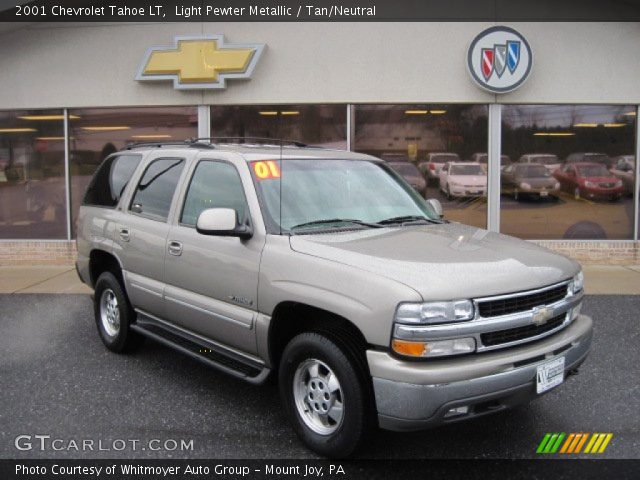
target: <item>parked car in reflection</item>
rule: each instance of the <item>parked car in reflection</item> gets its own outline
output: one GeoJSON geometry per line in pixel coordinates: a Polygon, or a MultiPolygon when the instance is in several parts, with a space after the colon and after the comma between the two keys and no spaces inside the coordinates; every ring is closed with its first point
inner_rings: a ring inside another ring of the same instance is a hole
{"type": "Polygon", "coordinates": [[[449,200],[454,198],[486,196],[487,188],[487,177],[482,165],[476,163],[464,162],[447,162],[442,168],[439,175],[439,188],[449,200]]]}
{"type": "MultiPolygon", "coordinates": [[[[487,153],[478,152],[471,155],[470,160],[472,162],[478,163],[484,165],[485,172],[487,171],[488,157],[487,153]]],[[[501,170],[512,163],[511,158],[507,155],[501,155],[501,170]]]]}
{"type": "Polygon", "coordinates": [[[613,201],[619,200],[623,192],[623,188],[622,181],[610,173],[603,163],[569,163],[554,173],[555,178],[560,182],[561,189],[569,193],[573,194],[575,199],[586,198],[607,198],[613,201]]]}
{"type": "Polygon", "coordinates": [[[461,160],[457,153],[449,152],[433,152],[426,155],[426,159],[418,163],[418,167],[421,172],[428,181],[434,183],[438,182],[441,168],[443,167],[446,162],[457,162],[461,160]]]}
{"type": "Polygon", "coordinates": [[[533,164],[538,164],[544,166],[549,172],[553,173],[557,169],[561,167],[561,162],[558,157],[554,154],[542,153],[532,153],[530,154],[524,154],[518,159],[518,163],[533,164]]]}
{"type": "Polygon", "coordinates": [[[633,195],[635,183],[635,157],[632,155],[623,155],[613,158],[613,168],[610,170],[612,174],[622,181],[625,194],[633,195]]]}
{"type": "Polygon", "coordinates": [[[604,153],[590,152],[578,152],[572,153],[566,158],[566,163],[595,163],[603,165],[608,171],[612,166],[612,159],[608,155],[604,153]]]}
{"type": "Polygon", "coordinates": [[[514,199],[518,200],[524,196],[542,198],[550,197],[557,200],[557,195],[560,189],[560,184],[548,169],[543,165],[536,163],[515,163],[506,167],[501,174],[501,179],[502,193],[513,195],[514,199]]]}
{"type": "Polygon", "coordinates": [[[395,161],[386,163],[399,174],[419,193],[426,198],[427,190],[427,182],[415,164],[407,161],[395,161]]]}

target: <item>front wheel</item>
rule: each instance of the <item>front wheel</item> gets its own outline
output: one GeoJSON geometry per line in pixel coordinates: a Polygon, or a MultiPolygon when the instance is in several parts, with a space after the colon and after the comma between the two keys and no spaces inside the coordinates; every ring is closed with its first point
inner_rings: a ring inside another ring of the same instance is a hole
{"type": "Polygon", "coordinates": [[[294,337],[284,350],[279,372],[279,384],[281,397],[295,432],[306,446],[321,455],[333,458],[344,458],[353,453],[360,445],[373,425],[372,414],[374,404],[367,374],[347,350],[323,334],[307,332],[294,337]]]}

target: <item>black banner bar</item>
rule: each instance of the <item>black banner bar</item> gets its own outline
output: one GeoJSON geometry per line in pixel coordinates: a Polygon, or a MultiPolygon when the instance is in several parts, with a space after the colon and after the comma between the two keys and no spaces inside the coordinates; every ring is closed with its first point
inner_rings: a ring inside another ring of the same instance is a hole
{"type": "Polygon", "coordinates": [[[36,0],[28,2],[16,2],[0,9],[0,22],[226,22],[230,21],[253,22],[307,22],[407,21],[412,22],[439,21],[478,21],[501,22],[530,21],[640,21],[640,3],[636,0],[456,0],[105,0],[36,0]]]}
{"type": "Polygon", "coordinates": [[[537,478],[570,479],[605,479],[628,480],[640,478],[640,460],[592,460],[588,459],[520,460],[467,460],[461,459],[439,460],[353,460],[349,461],[313,460],[102,460],[0,460],[0,478],[5,480],[130,480],[235,479],[254,480],[269,479],[302,478],[310,480],[325,479],[401,479],[405,480],[443,478],[492,479],[496,478],[513,480],[537,478]]]}

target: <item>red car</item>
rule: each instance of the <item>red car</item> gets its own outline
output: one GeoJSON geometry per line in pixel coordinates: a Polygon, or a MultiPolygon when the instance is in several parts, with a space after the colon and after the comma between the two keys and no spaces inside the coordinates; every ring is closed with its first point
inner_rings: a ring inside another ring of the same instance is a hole
{"type": "Polygon", "coordinates": [[[615,201],[619,200],[623,192],[623,186],[621,181],[610,173],[603,164],[582,162],[576,163],[566,164],[554,172],[554,176],[560,184],[562,190],[573,194],[576,199],[583,198],[608,198],[615,201]]]}

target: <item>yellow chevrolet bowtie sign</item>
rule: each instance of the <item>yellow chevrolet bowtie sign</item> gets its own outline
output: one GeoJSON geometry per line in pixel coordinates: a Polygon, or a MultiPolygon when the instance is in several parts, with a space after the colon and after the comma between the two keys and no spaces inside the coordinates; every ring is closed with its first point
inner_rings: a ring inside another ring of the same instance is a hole
{"type": "Polygon", "coordinates": [[[155,80],[173,80],[175,89],[196,89],[225,88],[225,79],[249,79],[265,47],[265,44],[225,44],[222,34],[198,37],[175,37],[175,45],[167,47],[153,47],[149,49],[140,67],[136,80],[142,81],[155,80]]]}

